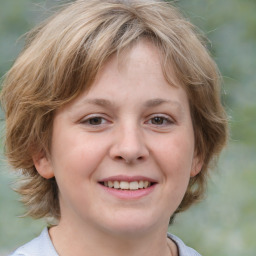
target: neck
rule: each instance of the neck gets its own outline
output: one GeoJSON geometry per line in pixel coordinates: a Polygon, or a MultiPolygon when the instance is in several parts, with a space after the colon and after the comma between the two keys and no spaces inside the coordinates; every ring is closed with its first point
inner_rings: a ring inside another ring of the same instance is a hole
{"type": "Polygon", "coordinates": [[[59,255],[64,256],[69,256],[73,255],[80,256],[96,256],[100,255],[111,256],[126,256],[130,255],[137,256],[145,255],[150,256],[156,256],[160,255],[165,256],[173,256],[178,255],[176,247],[174,243],[166,237],[166,229],[160,229],[152,231],[149,230],[143,234],[131,233],[124,234],[112,233],[97,230],[89,226],[83,228],[72,225],[68,225],[60,221],[59,225],[51,228],[50,231],[50,235],[54,245],[59,255]]]}

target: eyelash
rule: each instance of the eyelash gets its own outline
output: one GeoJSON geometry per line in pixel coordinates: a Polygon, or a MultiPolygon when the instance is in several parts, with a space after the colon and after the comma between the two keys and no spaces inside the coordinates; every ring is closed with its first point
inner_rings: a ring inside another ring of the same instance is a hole
{"type": "Polygon", "coordinates": [[[154,115],[156,116],[152,116],[147,122],[150,122],[151,120],[151,125],[158,126],[166,126],[170,125],[174,123],[173,119],[169,117],[160,115],[154,115]],[[152,123],[153,118],[154,119],[158,119],[157,118],[161,120],[163,122],[160,124],[156,124],[152,123]]]}
{"type": "MultiPolygon", "coordinates": [[[[151,117],[146,122],[146,124],[149,123],[154,126],[160,127],[162,126],[166,126],[170,125],[174,123],[173,119],[172,119],[169,117],[164,116],[160,115],[156,115],[151,117]],[[152,122],[154,121],[153,120],[158,122],[159,121],[161,122],[157,124],[152,122]]],[[[91,126],[98,127],[107,123],[108,122],[104,117],[100,116],[91,116],[82,121],[81,123],[84,124],[91,126]],[[97,120],[101,122],[97,124],[97,120]],[[96,123],[93,124],[94,121],[96,121],[96,123]]]]}
{"type": "Polygon", "coordinates": [[[96,116],[91,116],[81,121],[82,124],[85,124],[91,126],[95,126],[95,127],[99,126],[108,122],[105,118],[101,116],[98,116],[94,115],[96,116]],[[96,119],[101,120],[100,124],[92,124],[93,121],[96,121],[96,119]]]}

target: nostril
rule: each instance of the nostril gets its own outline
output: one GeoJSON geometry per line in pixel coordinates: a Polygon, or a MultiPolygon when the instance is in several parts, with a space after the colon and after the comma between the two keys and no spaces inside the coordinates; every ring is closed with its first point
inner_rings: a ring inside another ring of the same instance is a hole
{"type": "Polygon", "coordinates": [[[131,164],[136,162],[139,161],[139,162],[143,161],[144,157],[142,156],[138,157],[135,159],[131,159],[127,157],[118,156],[117,155],[115,159],[118,161],[123,161],[127,164],[131,164]]]}

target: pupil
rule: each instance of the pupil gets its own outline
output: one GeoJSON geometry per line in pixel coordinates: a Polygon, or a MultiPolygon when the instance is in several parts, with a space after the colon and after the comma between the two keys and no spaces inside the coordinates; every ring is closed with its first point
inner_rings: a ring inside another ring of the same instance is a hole
{"type": "Polygon", "coordinates": [[[156,124],[163,124],[163,119],[160,117],[156,117],[153,119],[153,123],[156,124]]]}
{"type": "Polygon", "coordinates": [[[96,117],[91,119],[90,120],[90,124],[95,125],[99,125],[101,122],[101,118],[96,117]]]}

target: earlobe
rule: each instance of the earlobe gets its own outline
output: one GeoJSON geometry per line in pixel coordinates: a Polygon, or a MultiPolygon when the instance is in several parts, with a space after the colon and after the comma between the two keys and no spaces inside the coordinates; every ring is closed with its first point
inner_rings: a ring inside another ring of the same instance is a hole
{"type": "Polygon", "coordinates": [[[54,174],[53,169],[51,161],[47,158],[44,152],[41,152],[37,154],[32,156],[32,157],[34,164],[35,167],[37,171],[43,178],[48,179],[53,178],[54,176],[54,174]]]}
{"type": "Polygon", "coordinates": [[[193,160],[192,167],[190,174],[190,177],[194,177],[195,176],[199,173],[200,173],[201,170],[203,165],[203,161],[200,157],[196,156],[195,156],[193,160]]]}

